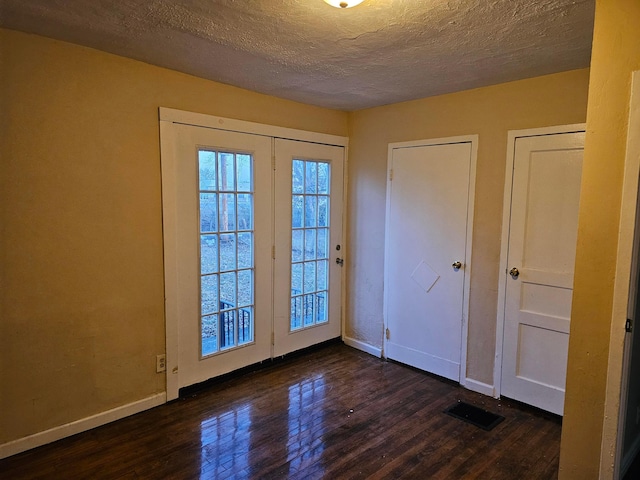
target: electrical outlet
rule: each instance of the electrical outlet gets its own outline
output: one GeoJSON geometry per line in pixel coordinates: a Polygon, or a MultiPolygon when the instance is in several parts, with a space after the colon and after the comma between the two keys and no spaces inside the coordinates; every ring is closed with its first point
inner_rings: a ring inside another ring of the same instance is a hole
{"type": "Polygon", "coordinates": [[[158,373],[165,372],[166,370],[166,354],[156,355],[156,372],[158,373]]]}

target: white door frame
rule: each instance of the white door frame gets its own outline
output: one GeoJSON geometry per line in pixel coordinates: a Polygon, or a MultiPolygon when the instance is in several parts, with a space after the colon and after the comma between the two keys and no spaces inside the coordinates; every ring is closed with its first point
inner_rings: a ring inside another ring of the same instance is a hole
{"type": "Polygon", "coordinates": [[[501,387],[504,333],[507,269],[511,208],[513,177],[515,154],[515,143],[517,138],[552,135],[557,134],[581,132],[585,132],[585,124],[571,124],[567,125],[508,131],[506,167],[505,172],[501,245],[498,293],[496,338],[494,372],[494,397],[500,397],[501,387]]]}
{"type": "MultiPolygon", "coordinates": [[[[273,138],[280,138],[345,147],[345,155],[343,170],[347,170],[347,155],[348,138],[334,135],[306,131],[256,123],[160,107],[159,111],[162,188],[164,273],[166,344],[166,402],[178,398],[179,392],[178,371],[178,346],[177,269],[176,213],[176,200],[177,196],[175,176],[176,159],[173,153],[175,140],[171,124],[189,125],[227,131],[267,136],[273,138]]],[[[344,338],[344,295],[341,302],[341,331],[344,338]]],[[[346,212],[346,175],[344,175],[343,198],[343,212],[346,212]]],[[[341,270],[343,294],[346,268],[341,270]]],[[[345,217],[343,213],[343,232],[346,232],[345,217]]],[[[275,245],[275,239],[271,238],[272,245],[275,245]]]]}
{"type": "MultiPolygon", "coordinates": [[[[386,207],[385,218],[388,219],[390,214],[392,162],[393,150],[399,148],[441,145],[461,143],[471,143],[471,161],[469,177],[466,235],[466,258],[464,271],[463,294],[463,310],[461,342],[460,375],[460,384],[466,386],[468,380],[466,376],[467,367],[466,363],[467,353],[470,284],[472,260],[472,245],[474,209],[475,199],[476,170],[478,146],[478,135],[459,136],[393,143],[388,144],[386,199],[386,207]]],[[[383,344],[382,357],[386,359],[386,337],[384,333],[388,326],[387,310],[388,302],[388,289],[384,288],[383,297],[383,344]]],[[[385,247],[383,284],[388,285],[387,275],[389,258],[387,249],[385,247]]],[[[388,221],[385,221],[385,238],[389,238],[388,221]]]]}
{"type": "MultiPolygon", "coordinates": [[[[625,163],[619,224],[618,249],[617,253],[611,324],[602,439],[600,454],[600,478],[618,478],[621,472],[622,452],[624,437],[623,423],[626,405],[627,383],[626,375],[629,367],[630,357],[629,353],[631,336],[627,335],[624,328],[628,310],[634,306],[635,298],[631,298],[630,288],[634,242],[634,235],[640,226],[636,220],[639,196],[640,150],[640,70],[633,72],[630,99],[625,163]]],[[[634,330],[639,328],[638,319],[635,319],[634,330]]]]}

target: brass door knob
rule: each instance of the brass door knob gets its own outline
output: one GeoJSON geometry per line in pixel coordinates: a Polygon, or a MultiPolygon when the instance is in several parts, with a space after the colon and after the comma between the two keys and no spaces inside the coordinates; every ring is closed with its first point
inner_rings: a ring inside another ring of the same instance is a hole
{"type": "Polygon", "coordinates": [[[452,266],[455,270],[459,270],[462,266],[462,263],[459,261],[455,261],[452,265],[452,266]]]}
{"type": "Polygon", "coordinates": [[[515,267],[513,267],[509,272],[509,273],[513,279],[517,279],[520,273],[518,269],[515,267]]]}

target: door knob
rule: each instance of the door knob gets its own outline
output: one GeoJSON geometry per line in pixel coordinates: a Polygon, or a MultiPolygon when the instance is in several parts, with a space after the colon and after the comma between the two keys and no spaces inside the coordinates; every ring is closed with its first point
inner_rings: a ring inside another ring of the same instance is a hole
{"type": "Polygon", "coordinates": [[[509,273],[513,279],[519,278],[518,277],[520,272],[519,271],[516,267],[513,267],[509,272],[509,273]]]}
{"type": "Polygon", "coordinates": [[[336,258],[336,264],[340,266],[343,266],[344,260],[341,258],[336,258]]]}
{"type": "Polygon", "coordinates": [[[452,265],[452,266],[455,270],[459,270],[462,266],[462,263],[459,261],[455,261],[452,265]]]}

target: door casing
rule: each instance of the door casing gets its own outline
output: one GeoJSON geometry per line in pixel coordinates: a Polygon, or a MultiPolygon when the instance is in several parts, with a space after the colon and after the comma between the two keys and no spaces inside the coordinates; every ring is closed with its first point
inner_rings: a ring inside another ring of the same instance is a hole
{"type": "Polygon", "coordinates": [[[496,339],[493,397],[500,398],[501,388],[505,311],[507,276],[502,273],[507,271],[512,192],[513,182],[513,172],[515,157],[515,144],[517,138],[580,132],[585,132],[585,124],[572,124],[566,125],[520,130],[513,130],[508,132],[507,153],[503,207],[501,246],[498,294],[496,339]]]}
{"type": "MultiPolygon", "coordinates": [[[[177,124],[189,125],[220,130],[260,135],[273,138],[280,138],[345,147],[344,171],[347,169],[347,156],[348,138],[339,136],[274,126],[160,107],[159,111],[162,183],[164,266],[166,342],[166,401],[178,398],[179,392],[178,371],[179,350],[177,294],[177,249],[175,225],[176,221],[176,183],[172,172],[175,168],[175,160],[173,154],[175,140],[172,125],[177,124]]],[[[346,174],[344,177],[342,205],[346,210],[346,174]]],[[[344,269],[341,270],[342,298],[344,299],[344,269]]],[[[341,318],[344,316],[344,300],[341,304],[341,318]]],[[[342,232],[346,231],[344,215],[342,221],[342,232]]],[[[342,322],[341,334],[344,338],[344,322],[342,322]]],[[[276,245],[273,237],[271,245],[276,245]]]]}
{"type": "MultiPolygon", "coordinates": [[[[640,70],[633,71],[629,107],[629,115],[624,175],[622,190],[622,199],[620,212],[618,248],[615,270],[616,279],[614,290],[610,335],[603,431],[603,437],[600,461],[600,478],[620,478],[623,468],[627,466],[623,458],[623,441],[627,391],[629,387],[629,364],[631,353],[631,336],[625,332],[624,324],[628,314],[634,306],[631,297],[633,293],[630,283],[635,244],[633,235],[640,227],[639,184],[640,162],[640,70]],[[615,458],[611,462],[612,451],[615,458]]],[[[634,329],[639,329],[638,320],[634,318],[634,329]]],[[[634,446],[639,450],[640,443],[634,446]]]]}

